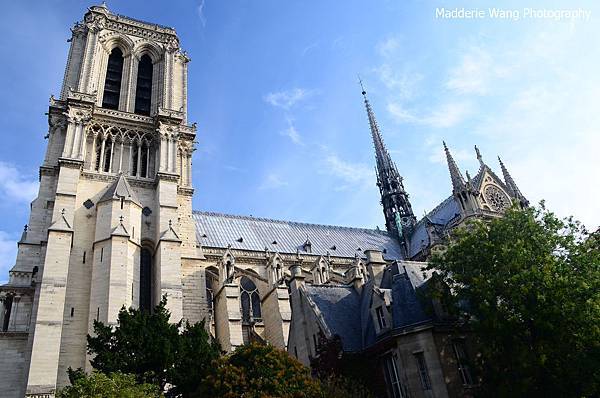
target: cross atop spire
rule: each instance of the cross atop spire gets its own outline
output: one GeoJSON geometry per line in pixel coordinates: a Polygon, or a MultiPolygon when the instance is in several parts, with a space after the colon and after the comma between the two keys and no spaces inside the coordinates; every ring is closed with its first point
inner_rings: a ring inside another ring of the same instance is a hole
{"type": "Polygon", "coordinates": [[[444,150],[445,152],[449,170],[454,192],[458,191],[462,189],[466,186],[465,181],[459,169],[448,148],[444,140],[443,142],[444,150]]]}
{"type": "Polygon", "coordinates": [[[408,194],[403,185],[403,179],[399,173],[385,145],[377,122],[372,108],[366,95],[366,91],[359,76],[359,83],[360,83],[368,118],[372,138],[375,151],[376,165],[377,184],[379,188],[386,222],[386,229],[397,237],[403,246],[405,255],[408,256],[408,248],[409,238],[416,223],[416,218],[413,213],[408,194]]]}

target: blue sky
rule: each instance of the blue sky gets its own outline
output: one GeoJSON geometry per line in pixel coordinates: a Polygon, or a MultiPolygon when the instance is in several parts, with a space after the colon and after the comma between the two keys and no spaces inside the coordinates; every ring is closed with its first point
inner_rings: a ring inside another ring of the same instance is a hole
{"type": "MultiPolygon", "coordinates": [[[[592,229],[600,224],[599,198],[600,99],[600,6],[591,1],[430,1],[426,0],[320,1],[235,0],[137,1],[108,1],[108,7],[114,12],[175,27],[192,60],[189,72],[189,120],[198,122],[198,149],[194,155],[195,209],[340,225],[368,227],[384,226],[373,170],[374,162],[367,121],[356,75],[361,74],[387,144],[403,176],[415,211],[419,217],[450,194],[451,188],[441,146],[444,138],[462,169],[475,174],[477,166],[473,145],[478,144],[486,162],[498,171],[496,156],[500,154],[523,192],[533,203],[546,198],[548,207],[561,215],[573,215],[592,229]],[[592,12],[589,20],[518,19],[436,19],[436,7],[486,9],[493,6],[505,9],[581,9],[592,12]]],[[[0,283],[15,259],[16,242],[28,217],[29,203],[37,191],[37,174],[45,149],[47,98],[59,92],[68,50],[69,29],[91,3],[75,1],[22,1],[4,2],[0,28],[0,50],[5,55],[0,66],[2,144],[0,154],[0,283]]]]}

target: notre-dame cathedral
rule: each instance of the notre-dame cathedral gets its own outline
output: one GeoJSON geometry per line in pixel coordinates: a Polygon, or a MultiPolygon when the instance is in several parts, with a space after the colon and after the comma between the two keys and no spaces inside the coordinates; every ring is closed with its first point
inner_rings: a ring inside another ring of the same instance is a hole
{"type": "Polygon", "coordinates": [[[187,120],[187,68],[189,60],[174,29],[115,14],[103,5],[90,7],[81,22],[74,24],[60,97],[49,99],[47,150],[39,172],[39,194],[31,204],[30,220],[18,244],[18,255],[7,284],[0,286],[0,390],[3,397],[52,397],[56,389],[68,384],[67,368],[91,369],[85,341],[95,319],[114,326],[121,306],[150,309],[166,294],[172,322],[184,318],[194,323],[203,319],[226,351],[252,340],[264,341],[286,350],[306,365],[316,354],[322,337],[340,339],[345,353],[366,353],[378,364],[372,376],[381,382],[380,395],[394,397],[429,397],[464,396],[474,382],[468,367],[468,336],[449,331],[442,307],[434,305],[434,313],[425,311],[416,294],[428,281],[421,268],[431,252],[442,246],[450,230],[474,217],[499,217],[514,200],[522,206],[529,204],[501,162],[501,180],[475,151],[481,165],[476,176],[463,176],[444,143],[452,185],[452,194],[420,220],[415,217],[401,176],[387,150],[366,93],[362,91],[375,151],[378,186],[386,222],[386,231],[323,225],[194,211],[191,162],[197,125],[187,120]]]}

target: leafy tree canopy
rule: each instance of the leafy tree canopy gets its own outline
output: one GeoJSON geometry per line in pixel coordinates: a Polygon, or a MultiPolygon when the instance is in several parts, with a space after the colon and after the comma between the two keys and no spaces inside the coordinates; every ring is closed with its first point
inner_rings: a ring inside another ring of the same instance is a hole
{"type": "Polygon", "coordinates": [[[464,228],[459,228],[447,250],[432,259],[428,268],[435,270],[448,287],[442,294],[452,308],[460,308],[460,315],[472,328],[477,340],[478,357],[477,364],[481,374],[483,396],[514,397],[558,396],[563,397],[587,397],[600,395],[600,239],[598,234],[588,234],[583,226],[570,218],[562,220],[544,208],[543,202],[540,207],[523,210],[512,208],[503,217],[488,222],[476,221],[464,228]]]}
{"type": "Polygon", "coordinates": [[[318,382],[311,378],[310,370],[285,352],[270,345],[263,345],[256,343],[251,343],[237,348],[233,353],[215,362],[214,372],[203,381],[196,396],[206,398],[235,398],[243,396],[249,398],[267,398],[271,397],[290,398],[321,397],[318,382]]]}
{"type": "Polygon", "coordinates": [[[57,398],[156,398],[163,397],[158,387],[153,384],[137,384],[135,375],[117,372],[106,375],[97,371],[87,376],[84,372],[75,372],[74,378],[72,372],[70,375],[72,385],[59,390],[56,395],[57,398]]]}
{"type": "Polygon", "coordinates": [[[134,374],[139,383],[150,383],[159,386],[160,390],[164,390],[166,385],[170,386],[167,394],[174,397],[182,393],[184,397],[196,390],[200,381],[207,375],[212,362],[221,355],[219,345],[208,335],[203,322],[192,325],[186,322],[169,323],[170,314],[166,307],[166,298],[164,297],[151,313],[137,309],[120,309],[116,327],[94,321],[94,336],[88,336],[88,352],[94,356],[91,362],[93,368],[107,374],[114,372],[134,374]]]}

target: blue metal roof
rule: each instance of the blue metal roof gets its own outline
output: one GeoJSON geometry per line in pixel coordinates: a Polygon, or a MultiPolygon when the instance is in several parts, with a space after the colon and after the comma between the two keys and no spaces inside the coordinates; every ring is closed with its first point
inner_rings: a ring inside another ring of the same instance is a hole
{"type": "Polygon", "coordinates": [[[362,256],[365,249],[378,249],[385,252],[384,257],[390,260],[401,259],[401,249],[396,239],[385,231],[369,229],[313,224],[216,213],[194,211],[193,216],[195,221],[198,240],[203,247],[227,248],[229,244],[234,249],[262,251],[266,248],[273,252],[288,253],[293,254],[297,252],[306,254],[304,244],[308,238],[311,243],[311,254],[325,255],[329,252],[333,256],[353,258],[357,253],[362,256]]]}

